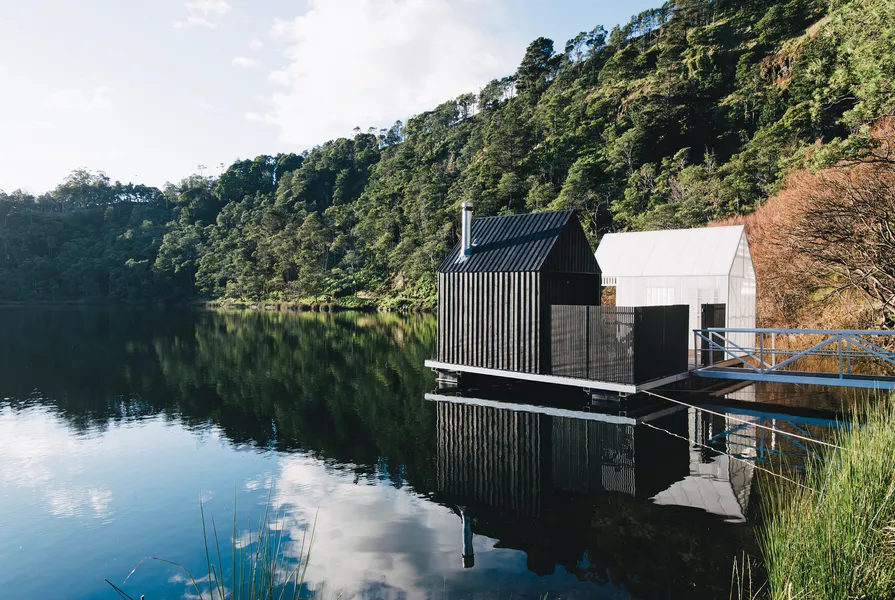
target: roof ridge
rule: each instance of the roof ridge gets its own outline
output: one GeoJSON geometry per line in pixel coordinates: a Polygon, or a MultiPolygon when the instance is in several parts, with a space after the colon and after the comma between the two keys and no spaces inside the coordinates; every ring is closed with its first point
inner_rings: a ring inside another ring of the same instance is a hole
{"type": "Polygon", "coordinates": [[[474,216],[473,220],[497,219],[502,218],[525,217],[532,217],[542,215],[565,213],[573,213],[575,209],[560,209],[562,210],[536,212],[518,213],[503,215],[490,215],[474,216]]]}
{"type": "MultiPolygon", "coordinates": [[[[474,244],[470,257],[461,260],[462,249],[458,243],[440,265],[438,272],[535,272],[543,270],[548,257],[572,222],[576,211],[571,209],[473,218],[471,236],[474,244]]],[[[593,257],[589,245],[586,254],[593,257]]],[[[596,261],[591,258],[594,264],[596,270],[596,261]]]]}

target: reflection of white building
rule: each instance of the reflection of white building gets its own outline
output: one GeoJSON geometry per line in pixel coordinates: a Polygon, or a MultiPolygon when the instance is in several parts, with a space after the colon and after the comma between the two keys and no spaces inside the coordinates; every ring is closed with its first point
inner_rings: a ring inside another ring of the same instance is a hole
{"type": "Polygon", "coordinates": [[[754,465],[749,461],[730,456],[750,457],[755,455],[755,426],[742,423],[740,418],[732,419],[725,417],[725,431],[738,430],[737,436],[726,436],[728,454],[713,455],[709,458],[704,458],[702,446],[710,435],[704,429],[708,420],[703,418],[701,411],[691,408],[688,415],[690,445],[690,475],[653,497],[654,502],[661,505],[675,505],[695,508],[726,517],[732,521],[745,521],[754,470],[754,465]]]}
{"type": "MultiPolygon", "coordinates": [[[[687,304],[690,308],[690,329],[701,328],[701,306],[705,304],[724,304],[726,311],[726,324],[718,325],[733,328],[755,328],[756,280],[747,238],[743,226],[720,227],[609,234],[603,237],[596,252],[604,286],[616,286],[616,306],[646,306],[687,304]]],[[[731,340],[740,345],[754,346],[754,340],[743,334],[731,336],[731,340]]]]}

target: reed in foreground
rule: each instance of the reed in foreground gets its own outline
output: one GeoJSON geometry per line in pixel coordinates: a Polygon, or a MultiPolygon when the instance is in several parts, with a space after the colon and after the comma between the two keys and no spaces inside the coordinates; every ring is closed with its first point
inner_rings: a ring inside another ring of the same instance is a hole
{"type": "MultiPolygon", "coordinates": [[[[271,516],[269,497],[267,507],[255,531],[250,521],[246,530],[240,532],[237,525],[236,510],[234,505],[233,527],[230,544],[224,547],[230,552],[228,557],[222,551],[219,537],[214,517],[210,517],[210,532],[202,503],[200,505],[204,543],[206,573],[198,579],[183,565],[163,558],[149,557],[140,562],[125,579],[124,584],[147,561],[155,561],[173,565],[183,571],[198,600],[297,600],[301,598],[313,540],[313,526],[301,540],[297,557],[288,557],[286,552],[289,541],[285,536],[284,517],[277,511],[271,516]],[[224,564],[229,567],[229,573],[225,573],[224,564]]],[[[117,586],[105,580],[125,600],[134,599],[117,586]]]]}
{"type": "Polygon", "coordinates": [[[804,488],[783,482],[770,491],[764,503],[765,523],[758,537],[767,576],[767,593],[773,600],[816,599],[833,600],[859,598],[895,598],[895,406],[887,404],[865,409],[857,416],[861,424],[840,432],[835,442],[837,447],[807,466],[804,488]]]}

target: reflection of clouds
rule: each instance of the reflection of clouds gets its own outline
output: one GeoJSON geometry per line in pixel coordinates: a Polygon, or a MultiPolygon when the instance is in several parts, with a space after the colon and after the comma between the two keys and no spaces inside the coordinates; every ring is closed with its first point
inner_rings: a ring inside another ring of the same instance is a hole
{"type": "Polygon", "coordinates": [[[272,482],[272,476],[268,473],[264,473],[259,475],[259,476],[248,481],[245,485],[246,490],[251,491],[255,491],[261,489],[270,489],[272,482]]]}
{"type": "Polygon", "coordinates": [[[112,497],[112,490],[95,488],[85,489],[67,486],[60,486],[46,490],[45,495],[49,512],[55,516],[62,518],[68,518],[82,516],[91,516],[95,518],[105,520],[110,518],[112,513],[109,507],[112,497]]]}
{"type": "Polygon", "coordinates": [[[112,494],[111,490],[105,490],[93,488],[88,491],[90,504],[94,514],[98,518],[103,519],[107,519],[111,514],[109,507],[112,498],[112,494]]]}
{"type": "Polygon", "coordinates": [[[190,574],[195,578],[192,580],[182,570],[167,579],[168,583],[177,585],[181,583],[184,587],[184,591],[181,597],[184,600],[205,600],[218,597],[218,594],[222,594],[226,598],[232,597],[232,590],[224,584],[221,589],[216,587],[216,577],[210,574],[200,577],[195,573],[190,574]],[[215,581],[215,586],[212,591],[211,583],[215,581]],[[196,587],[198,585],[198,594],[196,587]]]}
{"type": "Polygon", "coordinates": [[[100,452],[101,439],[97,438],[72,436],[67,426],[54,415],[38,408],[34,408],[15,413],[9,408],[0,410],[0,487],[32,489],[52,515],[63,518],[90,516],[100,519],[109,519],[113,513],[110,508],[112,491],[79,480],[84,470],[84,458],[100,452]]]}
{"type": "Polygon", "coordinates": [[[303,533],[309,528],[315,528],[307,579],[311,583],[324,582],[331,592],[343,598],[366,597],[373,591],[376,597],[407,594],[411,597],[425,596],[436,584],[441,585],[460,560],[461,524],[459,518],[448,509],[420,498],[405,490],[383,485],[356,485],[354,473],[334,471],[311,457],[291,455],[280,458],[280,471],[272,501],[273,507],[285,514],[292,543],[289,551],[292,556],[299,556],[303,533]]]}
{"type": "Polygon", "coordinates": [[[75,497],[74,490],[61,488],[50,490],[46,493],[50,512],[55,516],[63,518],[67,518],[77,516],[80,504],[75,497]]]}

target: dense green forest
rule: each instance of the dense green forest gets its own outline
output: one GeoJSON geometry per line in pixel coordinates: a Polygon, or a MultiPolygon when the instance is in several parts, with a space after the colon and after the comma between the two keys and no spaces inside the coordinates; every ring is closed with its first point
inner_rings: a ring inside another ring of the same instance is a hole
{"type": "Polygon", "coordinates": [[[786,170],[841,158],[867,143],[867,125],[895,109],[895,5],[889,0],[680,0],[637,15],[624,27],[587,29],[558,49],[543,37],[531,42],[517,72],[387,129],[356,130],[354,138],[333,140],[300,155],[286,154],[236,161],[218,177],[195,175],[161,189],[111,181],[100,172],[76,171],[53,191],[35,198],[22,192],[0,193],[0,301],[118,301],[222,299],[290,301],[335,300],[349,305],[363,298],[395,304],[432,303],[435,290],[435,269],[457,238],[459,202],[474,201],[479,215],[577,208],[593,241],[609,230],[693,226],[751,211],[777,189],[786,170]]]}

